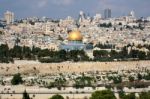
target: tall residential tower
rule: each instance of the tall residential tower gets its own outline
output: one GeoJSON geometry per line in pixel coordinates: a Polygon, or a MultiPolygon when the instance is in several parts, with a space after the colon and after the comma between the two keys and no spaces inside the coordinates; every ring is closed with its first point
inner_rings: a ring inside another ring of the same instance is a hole
{"type": "Polygon", "coordinates": [[[106,19],[111,18],[111,9],[108,8],[104,10],[104,18],[106,19]]]}
{"type": "Polygon", "coordinates": [[[10,24],[14,22],[14,13],[9,11],[6,11],[4,14],[4,18],[7,24],[10,24]]]}

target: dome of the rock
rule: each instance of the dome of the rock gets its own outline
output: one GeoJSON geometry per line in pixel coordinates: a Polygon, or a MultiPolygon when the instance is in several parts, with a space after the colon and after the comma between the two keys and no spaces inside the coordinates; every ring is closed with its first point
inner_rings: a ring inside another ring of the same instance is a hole
{"type": "Polygon", "coordinates": [[[76,31],[78,30],[74,31],[73,31],[69,33],[68,40],[73,41],[81,41],[83,37],[82,36],[80,32],[81,31],[76,31]]]}

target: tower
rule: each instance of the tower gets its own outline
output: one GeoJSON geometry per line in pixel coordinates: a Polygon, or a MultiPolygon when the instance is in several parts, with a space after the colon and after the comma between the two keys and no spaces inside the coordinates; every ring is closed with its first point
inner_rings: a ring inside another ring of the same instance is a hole
{"type": "Polygon", "coordinates": [[[14,22],[14,13],[9,11],[6,11],[4,14],[4,18],[7,24],[10,24],[14,22]]]}
{"type": "Polygon", "coordinates": [[[104,18],[106,19],[111,18],[111,9],[108,8],[104,10],[104,18]]]}
{"type": "Polygon", "coordinates": [[[80,11],[79,16],[79,22],[81,22],[86,19],[86,16],[84,12],[82,11],[80,11]]]}
{"type": "Polygon", "coordinates": [[[135,15],[134,11],[132,11],[128,14],[130,15],[128,16],[135,17],[135,15]]]}

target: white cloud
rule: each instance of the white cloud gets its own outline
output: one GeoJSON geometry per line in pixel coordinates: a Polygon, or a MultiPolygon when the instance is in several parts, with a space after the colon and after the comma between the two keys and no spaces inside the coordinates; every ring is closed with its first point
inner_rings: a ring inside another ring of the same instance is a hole
{"type": "Polygon", "coordinates": [[[57,5],[68,5],[72,4],[74,0],[52,0],[52,4],[53,3],[57,5]]]}

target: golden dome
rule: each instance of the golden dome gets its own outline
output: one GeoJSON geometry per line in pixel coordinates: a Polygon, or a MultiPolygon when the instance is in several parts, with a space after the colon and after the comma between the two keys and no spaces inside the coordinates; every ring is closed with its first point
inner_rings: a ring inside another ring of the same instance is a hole
{"type": "Polygon", "coordinates": [[[81,31],[75,30],[77,31],[73,31],[69,33],[68,40],[73,41],[81,41],[82,40],[82,36],[80,32],[81,31]]]}

